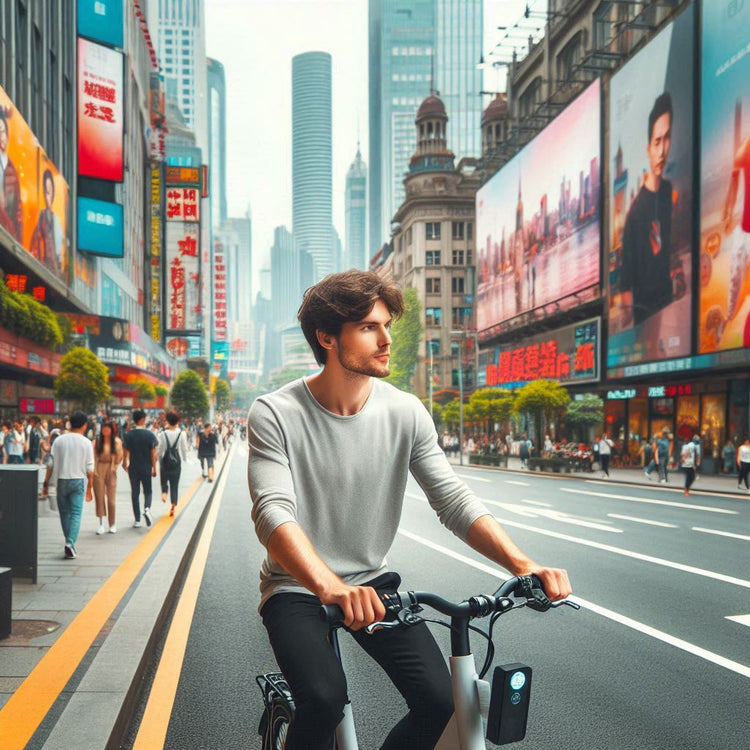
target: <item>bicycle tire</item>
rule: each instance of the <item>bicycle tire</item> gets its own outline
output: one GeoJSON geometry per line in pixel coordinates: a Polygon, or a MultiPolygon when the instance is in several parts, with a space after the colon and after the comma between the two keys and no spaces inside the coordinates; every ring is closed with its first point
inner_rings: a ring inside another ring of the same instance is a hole
{"type": "Polygon", "coordinates": [[[262,734],[262,750],[284,750],[286,743],[286,739],[292,719],[292,713],[286,701],[274,695],[270,700],[270,705],[266,707],[261,723],[264,730],[262,734]]]}

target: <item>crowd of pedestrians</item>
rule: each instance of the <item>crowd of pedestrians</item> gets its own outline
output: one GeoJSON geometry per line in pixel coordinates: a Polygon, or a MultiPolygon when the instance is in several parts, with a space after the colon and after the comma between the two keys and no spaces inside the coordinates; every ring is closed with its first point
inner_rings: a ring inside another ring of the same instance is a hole
{"type": "Polygon", "coordinates": [[[59,513],[64,539],[63,555],[68,559],[77,557],[76,545],[85,504],[92,501],[98,522],[96,535],[117,534],[116,499],[119,467],[127,472],[130,483],[134,528],[152,524],[153,479],[159,474],[162,502],[170,502],[170,517],[174,517],[179,498],[179,483],[183,465],[189,460],[189,453],[195,450],[202,466],[202,476],[212,483],[214,476],[214,463],[219,452],[228,448],[237,430],[234,420],[217,419],[216,424],[201,421],[186,423],[174,409],[163,413],[148,421],[144,410],[136,408],[128,418],[113,419],[104,412],[91,417],[82,411],[74,411],[66,420],[42,419],[37,416],[4,421],[0,427],[0,464],[36,464],[44,473],[40,496],[48,499],[50,509],[59,513]]]}

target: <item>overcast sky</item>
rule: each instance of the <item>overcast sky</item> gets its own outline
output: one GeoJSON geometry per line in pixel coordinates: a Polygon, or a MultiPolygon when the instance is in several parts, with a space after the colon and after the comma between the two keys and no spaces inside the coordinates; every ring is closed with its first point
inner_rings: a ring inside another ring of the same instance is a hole
{"type": "MultiPolygon", "coordinates": [[[[254,288],[256,292],[259,269],[267,264],[275,226],[284,224],[291,230],[291,60],[296,54],[317,49],[332,54],[333,158],[333,222],[343,241],[345,233],[344,206],[345,178],[360,141],[364,160],[368,160],[368,0],[206,0],[207,55],[224,64],[227,89],[227,187],[229,216],[242,216],[249,205],[253,222],[254,288]]],[[[544,24],[540,19],[522,20],[526,0],[485,0],[485,56],[506,34],[495,27],[510,26],[520,21],[525,30],[544,24]]],[[[485,70],[485,90],[504,90],[504,67],[485,70]]],[[[503,45],[522,44],[523,33],[514,33],[503,45]]],[[[536,12],[546,7],[546,0],[531,0],[530,5],[536,12]]]]}

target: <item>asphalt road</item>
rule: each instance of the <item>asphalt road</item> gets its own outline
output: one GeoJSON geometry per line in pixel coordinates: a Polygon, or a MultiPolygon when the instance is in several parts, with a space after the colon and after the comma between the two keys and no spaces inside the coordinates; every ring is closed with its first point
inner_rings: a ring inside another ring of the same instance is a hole
{"type": "MultiPolygon", "coordinates": [[[[465,467],[456,471],[497,516],[520,546],[538,561],[567,568],[582,610],[558,609],[542,615],[526,610],[508,614],[496,624],[496,663],[521,662],[533,667],[533,685],[527,738],[516,746],[545,749],[684,750],[747,750],[750,729],[750,498],[695,493],[687,500],[677,488],[627,486],[588,480],[503,473],[465,467]]],[[[187,644],[165,748],[259,748],[256,729],[262,707],[254,675],[276,669],[258,614],[258,570],[263,551],[252,530],[245,474],[247,450],[237,447],[223,492],[217,492],[218,515],[187,644]]],[[[403,588],[433,590],[451,600],[493,591],[503,574],[441,527],[416,482],[409,481],[400,531],[388,560],[391,568],[402,573],[403,588]]],[[[375,748],[404,710],[403,701],[369,658],[345,635],[342,643],[361,748],[375,748]]],[[[447,631],[435,627],[436,638],[447,649],[447,631]]],[[[485,646],[475,638],[475,651],[483,659],[485,646]]]]}

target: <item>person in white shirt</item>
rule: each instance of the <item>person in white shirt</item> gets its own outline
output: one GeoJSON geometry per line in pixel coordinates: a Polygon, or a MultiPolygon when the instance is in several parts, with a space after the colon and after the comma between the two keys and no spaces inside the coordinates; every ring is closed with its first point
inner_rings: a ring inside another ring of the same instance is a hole
{"type": "Polygon", "coordinates": [[[57,468],[57,503],[62,529],[65,537],[64,558],[69,559],[77,557],[75,544],[79,533],[84,499],[89,503],[93,496],[94,457],[93,443],[84,435],[88,426],[88,417],[83,411],[75,411],[70,417],[70,432],[62,434],[53,442],[51,449],[52,464],[47,468],[42,491],[43,496],[47,496],[52,469],[57,468]]]}
{"type": "Polygon", "coordinates": [[[749,436],[739,448],[737,454],[737,463],[739,471],[738,486],[739,490],[742,486],[743,479],[746,490],[750,490],[750,438],[749,436]]]}
{"type": "Polygon", "coordinates": [[[603,474],[603,478],[609,478],[609,464],[612,452],[613,443],[606,433],[604,433],[598,443],[598,450],[601,467],[603,474]]]}
{"type": "Polygon", "coordinates": [[[180,415],[173,410],[166,413],[167,426],[158,435],[158,456],[160,461],[161,497],[163,502],[167,502],[167,494],[169,490],[171,501],[170,517],[174,517],[178,500],[178,487],[182,464],[187,461],[187,437],[179,425],[180,415]]]}

